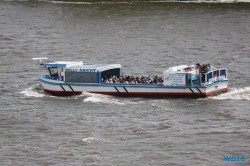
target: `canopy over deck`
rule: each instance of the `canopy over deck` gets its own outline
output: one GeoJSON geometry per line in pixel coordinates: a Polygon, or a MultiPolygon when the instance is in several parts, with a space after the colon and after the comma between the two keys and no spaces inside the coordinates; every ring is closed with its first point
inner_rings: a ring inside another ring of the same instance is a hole
{"type": "Polygon", "coordinates": [[[58,61],[54,62],[49,62],[44,64],[44,67],[69,67],[79,65],[83,65],[83,61],[58,61]]]}
{"type": "Polygon", "coordinates": [[[46,67],[56,67],[65,68],[65,71],[68,72],[101,72],[112,69],[120,69],[123,67],[119,64],[83,64],[83,62],[81,61],[59,61],[55,62],[50,62],[43,65],[46,67]]]}

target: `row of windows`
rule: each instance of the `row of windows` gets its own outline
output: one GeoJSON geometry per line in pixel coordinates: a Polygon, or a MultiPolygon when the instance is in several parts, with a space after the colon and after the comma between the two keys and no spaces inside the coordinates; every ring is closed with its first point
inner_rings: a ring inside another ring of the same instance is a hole
{"type": "MultiPolygon", "coordinates": [[[[97,73],[95,72],[65,72],[65,82],[69,82],[84,83],[96,83],[98,78],[97,77],[97,73]]],[[[105,77],[103,76],[115,75],[119,77],[120,75],[120,68],[116,68],[118,69],[113,69],[105,71],[101,73],[101,78],[105,77]]],[[[52,79],[59,79],[58,68],[56,67],[50,67],[48,68],[51,78],[52,79]]]]}
{"type": "Polygon", "coordinates": [[[227,77],[226,74],[226,69],[220,69],[222,70],[218,70],[207,73],[207,80],[208,80],[214,77],[223,76],[227,77]]]}
{"type": "Polygon", "coordinates": [[[65,72],[65,82],[69,82],[84,83],[96,83],[97,81],[96,73],[86,72],[87,73],[77,72],[65,72]]]}
{"type": "MultiPolygon", "coordinates": [[[[68,82],[86,83],[96,83],[97,81],[97,73],[93,72],[65,72],[65,81],[68,82]]],[[[103,78],[108,75],[109,76],[114,75],[119,77],[120,75],[120,68],[116,68],[118,69],[113,69],[102,72],[101,73],[101,78],[103,78]]]]}

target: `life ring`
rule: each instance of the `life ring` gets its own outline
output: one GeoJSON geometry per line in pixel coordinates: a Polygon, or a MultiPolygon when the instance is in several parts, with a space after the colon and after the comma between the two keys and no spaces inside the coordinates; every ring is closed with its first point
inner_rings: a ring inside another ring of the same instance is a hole
{"type": "Polygon", "coordinates": [[[188,72],[193,70],[193,68],[192,67],[188,67],[183,69],[185,70],[183,71],[188,72]]]}

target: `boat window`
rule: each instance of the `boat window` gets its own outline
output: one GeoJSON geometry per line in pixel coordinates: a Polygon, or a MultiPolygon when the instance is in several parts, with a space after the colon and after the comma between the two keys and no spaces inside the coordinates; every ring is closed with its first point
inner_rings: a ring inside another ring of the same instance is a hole
{"type": "Polygon", "coordinates": [[[51,77],[56,76],[58,76],[58,68],[56,67],[49,67],[48,69],[51,77]]]}
{"type": "Polygon", "coordinates": [[[210,73],[207,73],[207,80],[210,80],[213,76],[212,72],[208,72],[210,73]]]}
{"type": "Polygon", "coordinates": [[[225,76],[226,78],[226,69],[221,69],[220,72],[220,76],[225,76]]]}
{"type": "Polygon", "coordinates": [[[196,74],[187,74],[187,79],[186,84],[187,86],[194,85],[200,85],[200,76],[196,74]]]}
{"type": "Polygon", "coordinates": [[[215,71],[213,71],[213,73],[214,77],[218,77],[219,75],[219,71],[217,70],[215,71]]]}
{"type": "Polygon", "coordinates": [[[96,83],[97,81],[96,73],[94,72],[65,72],[65,81],[68,82],[84,83],[96,83]]]}

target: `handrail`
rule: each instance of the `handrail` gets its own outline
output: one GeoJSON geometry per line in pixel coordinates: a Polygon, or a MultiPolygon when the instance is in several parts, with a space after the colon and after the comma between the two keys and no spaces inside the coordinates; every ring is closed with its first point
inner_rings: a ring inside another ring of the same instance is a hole
{"type": "Polygon", "coordinates": [[[225,68],[220,68],[222,69],[213,70],[209,72],[205,73],[204,72],[202,76],[205,78],[203,83],[203,80],[201,83],[205,84],[203,85],[208,85],[218,81],[227,80],[227,69],[225,68]]]}
{"type": "Polygon", "coordinates": [[[212,70],[206,73],[197,74],[187,74],[187,85],[200,85],[198,86],[205,85],[209,85],[215,82],[226,80],[227,80],[227,70],[226,68],[222,68],[220,69],[212,70]]]}

